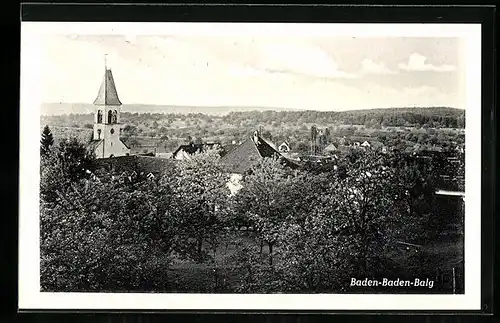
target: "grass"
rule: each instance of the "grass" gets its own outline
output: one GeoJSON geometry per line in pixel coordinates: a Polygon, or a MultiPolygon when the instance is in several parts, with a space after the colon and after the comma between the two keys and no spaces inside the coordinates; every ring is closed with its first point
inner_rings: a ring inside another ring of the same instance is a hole
{"type": "MultiPolygon", "coordinates": [[[[463,293],[463,242],[463,238],[452,241],[437,242],[426,245],[419,249],[396,246],[388,253],[380,258],[379,276],[384,277],[414,280],[414,278],[440,280],[432,290],[424,288],[406,289],[397,288],[391,289],[386,288],[376,289],[369,287],[369,292],[378,293],[451,293],[453,289],[451,272],[454,266],[456,271],[456,293],[463,293]]],[[[242,279],[241,274],[237,269],[237,264],[231,258],[237,250],[236,245],[240,243],[250,246],[258,247],[252,237],[250,232],[236,232],[229,234],[213,256],[215,260],[201,263],[190,260],[176,258],[169,267],[168,274],[168,281],[163,292],[192,293],[234,293],[242,279]]],[[[346,289],[350,293],[366,293],[367,289],[346,289]]],[[[266,255],[268,251],[265,247],[263,251],[266,255]]]]}

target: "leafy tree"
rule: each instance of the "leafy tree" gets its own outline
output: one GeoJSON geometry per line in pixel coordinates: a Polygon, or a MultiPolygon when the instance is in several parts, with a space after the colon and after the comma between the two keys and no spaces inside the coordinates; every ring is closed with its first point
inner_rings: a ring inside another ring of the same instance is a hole
{"type": "Polygon", "coordinates": [[[42,196],[49,201],[53,201],[57,197],[56,193],[67,188],[70,184],[89,177],[91,172],[95,169],[95,155],[87,150],[85,146],[75,138],[59,142],[57,149],[52,150],[42,156],[40,164],[40,171],[41,175],[40,186],[40,192],[42,196]]]}
{"type": "Polygon", "coordinates": [[[115,175],[78,181],[58,192],[58,199],[50,202],[42,198],[41,209],[41,283],[43,291],[127,291],[160,290],[167,287],[168,269],[173,251],[177,245],[177,220],[170,211],[171,190],[165,184],[152,181],[131,182],[127,175],[115,175]]]}
{"type": "Polygon", "coordinates": [[[194,144],[203,144],[203,139],[200,137],[196,137],[194,140],[194,144]]]}
{"type": "Polygon", "coordinates": [[[258,234],[261,245],[261,251],[264,242],[268,246],[270,255],[269,260],[272,263],[273,248],[277,241],[279,228],[283,221],[288,215],[291,210],[288,206],[288,201],[287,192],[294,175],[290,170],[286,168],[278,159],[268,158],[262,158],[257,165],[252,168],[250,174],[244,176],[241,189],[235,197],[236,213],[238,213],[248,220],[253,226],[258,234]]]}
{"type": "Polygon", "coordinates": [[[217,149],[207,149],[205,152],[193,154],[192,158],[179,161],[176,167],[177,175],[173,180],[173,191],[176,196],[175,207],[181,226],[181,233],[189,243],[192,256],[198,260],[202,260],[208,255],[203,249],[203,243],[208,243],[213,251],[216,249],[218,243],[217,236],[222,225],[224,217],[224,206],[230,191],[226,185],[229,179],[223,170],[220,160],[220,156],[217,149]]]}
{"type": "Polygon", "coordinates": [[[44,155],[48,154],[51,148],[51,147],[54,143],[54,141],[52,133],[48,125],[46,125],[43,130],[41,136],[41,142],[40,140],[41,146],[41,154],[44,155]]]}

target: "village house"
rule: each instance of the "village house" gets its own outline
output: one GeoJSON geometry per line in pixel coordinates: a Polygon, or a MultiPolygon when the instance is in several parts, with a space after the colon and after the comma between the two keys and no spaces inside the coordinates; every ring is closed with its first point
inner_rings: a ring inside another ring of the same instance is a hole
{"type": "Polygon", "coordinates": [[[193,155],[197,153],[202,153],[209,149],[217,149],[221,155],[225,152],[223,148],[219,143],[204,143],[200,144],[190,143],[191,144],[183,145],[179,146],[172,154],[171,158],[179,160],[188,159],[193,155]]]}
{"type": "Polygon", "coordinates": [[[332,143],[331,143],[324,148],[324,152],[329,155],[330,155],[334,153],[338,150],[336,146],[332,143]]]}
{"type": "Polygon", "coordinates": [[[290,152],[290,150],[291,150],[287,141],[284,141],[283,143],[279,145],[278,150],[281,153],[285,153],[285,154],[290,152]]]}
{"type": "Polygon", "coordinates": [[[295,168],[299,167],[298,162],[285,157],[276,149],[274,145],[260,135],[258,131],[255,131],[252,137],[244,141],[221,158],[221,161],[225,169],[230,174],[230,179],[228,186],[233,194],[237,192],[241,186],[240,181],[247,172],[263,158],[278,158],[284,162],[289,167],[295,168]]]}

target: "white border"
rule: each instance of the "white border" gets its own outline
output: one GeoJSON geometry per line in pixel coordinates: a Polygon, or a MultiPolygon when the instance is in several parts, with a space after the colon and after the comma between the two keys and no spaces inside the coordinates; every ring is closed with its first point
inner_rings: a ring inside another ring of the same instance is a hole
{"type": "Polygon", "coordinates": [[[348,29],[345,24],[258,24],[232,23],[230,28],[224,23],[69,23],[23,22],[21,28],[21,70],[19,228],[19,309],[126,309],[263,310],[480,310],[480,279],[481,257],[480,251],[481,195],[481,26],[477,24],[349,24],[348,29]],[[39,48],[41,35],[68,34],[116,34],[137,35],[144,34],[155,35],[162,34],[205,35],[262,35],[266,35],[339,36],[376,37],[459,37],[465,40],[464,52],[467,65],[465,78],[467,103],[466,116],[466,202],[465,233],[465,295],[344,295],[309,294],[305,295],[207,294],[72,293],[41,293],[39,289],[39,159],[40,73],[39,48]]]}

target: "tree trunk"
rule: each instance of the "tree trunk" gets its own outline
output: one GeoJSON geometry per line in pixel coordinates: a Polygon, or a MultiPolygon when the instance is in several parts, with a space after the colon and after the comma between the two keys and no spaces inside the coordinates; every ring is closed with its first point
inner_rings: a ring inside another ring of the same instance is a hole
{"type": "Polygon", "coordinates": [[[264,245],[264,241],[262,240],[260,240],[260,255],[262,255],[264,245]]]}
{"type": "Polygon", "coordinates": [[[268,243],[269,251],[269,263],[272,267],[273,263],[273,259],[272,255],[273,249],[273,243],[268,243]]]}
{"type": "Polygon", "coordinates": [[[201,236],[199,239],[198,237],[197,244],[197,252],[199,260],[201,261],[202,257],[202,245],[203,239],[201,236]]]}

